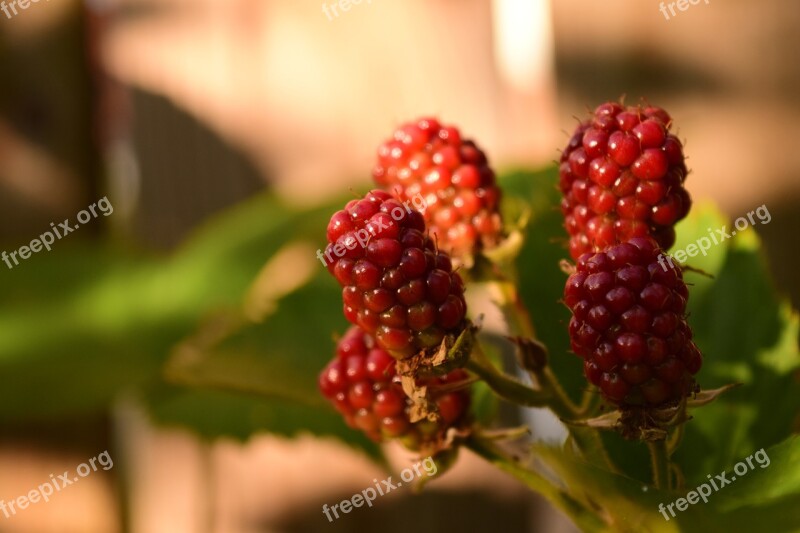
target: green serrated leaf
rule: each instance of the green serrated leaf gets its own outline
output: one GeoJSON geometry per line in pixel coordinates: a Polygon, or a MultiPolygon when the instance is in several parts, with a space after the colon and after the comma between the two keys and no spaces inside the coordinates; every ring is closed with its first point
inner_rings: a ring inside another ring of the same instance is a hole
{"type": "Polygon", "coordinates": [[[788,305],[777,297],[768,276],[755,233],[742,234],[732,241],[726,260],[715,280],[704,293],[690,295],[690,325],[694,328],[695,339],[704,356],[704,365],[697,379],[704,388],[718,387],[735,380],[744,385],[722,396],[713,404],[694,411],[695,420],[689,421],[683,444],[676,454],[690,481],[705,472],[721,469],[729,462],[747,454],[752,450],[776,444],[796,429],[797,419],[796,405],[800,405],[800,384],[794,375],[800,367],[800,352],[797,345],[798,331],[798,316],[792,313],[788,305]]]}
{"type": "Polygon", "coordinates": [[[160,424],[190,427],[201,436],[212,439],[221,436],[231,437],[244,441],[254,434],[265,433],[290,437],[306,434],[333,437],[365,453],[381,464],[384,460],[380,447],[365,437],[361,432],[355,431],[343,424],[341,416],[331,410],[278,400],[267,400],[230,392],[211,390],[191,390],[161,387],[152,392],[146,401],[154,421],[160,424]]]}
{"type": "Polygon", "coordinates": [[[240,315],[205,324],[195,335],[176,350],[167,366],[168,376],[175,382],[189,385],[245,391],[268,397],[321,406],[325,405],[317,388],[317,376],[333,355],[334,348],[333,337],[347,328],[346,320],[338,311],[340,307],[340,292],[324,271],[309,283],[280,300],[274,313],[262,323],[249,322],[240,315]]]}
{"type": "Polygon", "coordinates": [[[666,521],[658,512],[658,503],[663,501],[668,502],[672,499],[664,493],[635,480],[603,470],[573,457],[561,449],[538,444],[534,449],[535,456],[541,460],[551,472],[555,473],[571,497],[590,509],[594,509],[598,516],[607,523],[607,531],[624,532],[672,532],[683,531],[676,521],[666,521]]]}
{"type": "Polygon", "coordinates": [[[46,254],[41,254],[15,270],[0,274],[0,288],[4,296],[0,309],[0,374],[8,377],[0,393],[0,419],[50,418],[105,410],[118,391],[135,387],[150,388],[159,384],[163,363],[173,346],[192,332],[203,318],[222,309],[240,306],[245,293],[265,263],[289,242],[299,237],[311,243],[324,241],[324,229],[328,217],[338,203],[302,210],[288,206],[271,195],[262,195],[214,217],[171,258],[159,258],[105,245],[92,247],[78,240],[66,242],[46,254]]]}
{"type": "MultiPolygon", "coordinates": [[[[577,459],[560,449],[539,445],[534,448],[535,454],[568,490],[570,496],[585,506],[596,510],[599,516],[608,522],[612,531],[679,531],[694,532],[723,531],[741,532],[754,531],[797,531],[800,527],[800,471],[796,467],[800,458],[800,438],[793,437],[775,446],[762,451],[754,450],[728,463],[723,469],[704,472],[702,478],[680,490],[668,491],[657,490],[626,477],[610,473],[577,459]],[[686,498],[688,493],[723,471],[727,471],[730,484],[712,491],[706,504],[698,497],[698,502],[681,511],[673,504],[680,498],[686,498]],[[741,462],[740,471],[747,466],[747,473],[735,479],[734,464],[741,462]],[[746,462],[748,456],[753,464],[751,469],[746,462]],[[769,459],[768,465],[762,453],[769,459]]],[[[637,443],[643,449],[645,444],[637,443]]]]}

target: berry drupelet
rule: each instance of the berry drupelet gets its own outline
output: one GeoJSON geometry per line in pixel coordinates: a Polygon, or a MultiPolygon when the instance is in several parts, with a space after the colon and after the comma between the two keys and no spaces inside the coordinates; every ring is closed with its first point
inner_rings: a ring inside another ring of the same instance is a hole
{"type": "Polygon", "coordinates": [[[687,173],[682,146],[677,137],[670,133],[671,118],[663,109],[651,106],[624,107],[616,103],[605,103],[596,108],[591,119],[579,125],[563,153],[560,162],[560,189],[563,195],[561,207],[565,218],[565,225],[570,237],[569,248],[573,260],[588,252],[599,251],[634,237],[650,236],[664,249],[671,247],[675,239],[674,224],[688,213],[691,203],[689,195],[683,186],[687,173]]]}
{"type": "Polygon", "coordinates": [[[635,406],[658,407],[670,405],[697,389],[693,377],[702,366],[702,356],[692,340],[692,332],[686,321],[685,310],[688,291],[680,269],[662,267],[658,260],[661,251],[654,240],[647,238],[634,238],[627,242],[610,247],[604,252],[583,254],[578,261],[575,272],[568,278],[564,293],[564,301],[573,314],[569,324],[569,334],[573,351],[584,359],[584,372],[588,380],[599,388],[607,400],[621,407],[635,406]]]}
{"type": "Polygon", "coordinates": [[[436,248],[435,244],[425,233],[425,225],[421,214],[384,191],[372,191],[360,200],[353,200],[332,216],[327,231],[328,246],[322,259],[343,288],[344,313],[347,319],[375,337],[378,345],[398,358],[409,357],[425,349],[438,346],[448,333],[458,334],[463,328],[466,311],[463,280],[453,269],[449,256],[436,248]]]}
{"type": "Polygon", "coordinates": [[[436,119],[424,118],[401,126],[378,148],[378,161],[372,172],[376,182],[390,192],[398,194],[405,200],[420,198],[425,202],[424,216],[430,233],[440,248],[458,259],[471,255],[478,250],[496,245],[501,236],[502,224],[498,210],[500,191],[495,182],[495,176],[484,153],[470,140],[463,140],[458,128],[441,125],[436,119]]]}
{"type": "Polygon", "coordinates": [[[396,373],[396,360],[377,345],[372,337],[356,326],[352,326],[338,344],[336,356],[319,375],[319,387],[322,393],[344,417],[349,426],[361,430],[374,441],[398,438],[408,447],[414,450],[426,449],[443,441],[447,429],[466,422],[470,398],[468,389],[453,390],[438,392],[436,388],[464,380],[468,377],[464,370],[456,370],[443,377],[417,381],[418,385],[427,387],[438,412],[438,418],[435,422],[427,419],[411,423],[409,413],[412,403],[404,392],[396,373]]]}

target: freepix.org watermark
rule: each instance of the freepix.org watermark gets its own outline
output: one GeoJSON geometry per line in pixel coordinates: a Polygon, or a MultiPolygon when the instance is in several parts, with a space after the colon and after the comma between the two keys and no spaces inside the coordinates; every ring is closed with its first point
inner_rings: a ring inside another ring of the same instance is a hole
{"type": "Polygon", "coordinates": [[[32,240],[29,245],[20,247],[20,248],[9,253],[3,250],[0,254],[0,258],[10,270],[19,265],[18,255],[21,260],[27,260],[34,253],[40,252],[43,248],[50,251],[57,238],[59,240],[79,228],[80,224],[85,224],[98,217],[99,215],[96,208],[105,216],[111,215],[114,209],[106,196],[99,200],[77,214],[78,223],[70,226],[70,220],[66,219],[57,226],[53,223],[50,224],[52,231],[47,231],[40,235],[39,238],[32,240]]]}
{"type": "Polygon", "coordinates": [[[322,507],[322,511],[330,523],[339,518],[338,510],[345,514],[350,512],[355,508],[361,507],[366,503],[368,507],[372,507],[373,502],[378,496],[382,496],[396,489],[401,487],[404,483],[408,484],[415,479],[422,476],[420,469],[421,465],[428,478],[433,476],[437,473],[438,468],[432,457],[427,457],[423,461],[415,463],[410,467],[403,470],[400,474],[401,481],[393,482],[391,476],[379,482],[377,479],[372,480],[376,487],[369,487],[351,497],[329,507],[326,503],[322,507]],[[334,518],[330,515],[333,513],[334,518]]]}
{"type": "Polygon", "coordinates": [[[713,478],[710,474],[706,476],[712,484],[704,483],[687,493],[685,498],[679,498],[666,506],[662,503],[659,504],[659,512],[663,515],[665,520],[669,522],[670,518],[667,513],[668,509],[672,518],[677,517],[673,507],[676,507],[678,511],[685,511],[689,505],[697,504],[702,499],[703,503],[707,503],[709,498],[712,494],[712,487],[715,492],[737,480],[737,475],[740,479],[750,471],[755,469],[753,462],[753,458],[762,469],[767,468],[770,464],[770,460],[764,449],[762,448],[734,466],[734,474],[728,479],[728,473],[724,471],[713,478]]]}
{"type": "Polygon", "coordinates": [[[319,248],[316,252],[316,256],[325,267],[334,262],[333,254],[340,258],[344,256],[347,250],[352,250],[359,246],[365,249],[372,237],[379,237],[384,230],[390,227],[395,223],[400,221],[414,210],[423,213],[428,206],[421,194],[417,194],[409,200],[407,200],[402,204],[405,209],[398,206],[394,208],[388,213],[392,220],[386,221],[379,218],[366,224],[364,228],[358,230],[350,237],[323,252],[319,248]],[[413,208],[409,205],[413,203],[413,208]]]}
{"type": "Polygon", "coordinates": [[[664,272],[670,267],[674,269],[673,258],[680,263],[684,263],[688,257],[696,257],[700,252],[705,257],[712,244],[717,245],[726,240],[736,235],[737,231],[743,231],[755,223],[754,214],[762,224],[768,224],[771,220],[771,216],[765,204],[752,211],[749,212],[744,216],[737,218],[733,225],[736,229],[728,233],[727,226],[714,230],[707,228],[710,237],[701,237],[694,243],[687,245],[685,249],[677,250],[670,255],[659,254],[658,261],[664,272]]]}
{"type": "Polygon", "coordinates": [[[27,495],[22,495],[10,501],[0,500],[0,509],[7,519],[21,511],[27,509],[29,505],[39,503],[40,501],[49,502],[50,497],[83,478],[98,470],[98,464],[104,471],[113,468],[113,461],[107,450],[92,458],[85,463],[81,463],[76,469],[77,476],[71,476],[69,470],[58,476],[50,473],[50,479],[41,484],[35,489],[29,491],[27,495]]]}
{"type": "MultiPolygon", "coordinates": [[[[41,0],[9,0],[7,6],[7,0],[3,0],[0,4],[0,8],[6,15],[9,19],[18,14],[17,7],[23,10],[28,9],[32,3],[37,3],[41,0]]],[[[49,2],[51,0],[45,0],[49,2]]]]}
{"type": "MultiPolygon", "coordinates": [[[[363,0],[334,0],[330,4],[324,3],[322,5],[322,11],[327,17],[329,21],[333,21],[332,12],[334,17],[339,17],[339,13],[337,9],[341,9],[342,12],[346,12],[350,10],[352,6],[361,4],[363,0]]],[[[371,4],[373,0],[366,0],[366,3],[371,4]]]]}
{"type": "MultiPolygon", "coordinates": [[[[661,2],[659,8],[668,22],[671,18],[667,13],[667,8],[672,15],[672,18],[676,16],[675,8],[682,12],[688,10],[688,7],[699,4],[702,0],[678,0],[671,2],[661,2]]],[[[709,0],[703,0],[706,5],[710,4],[709,0]]]]}

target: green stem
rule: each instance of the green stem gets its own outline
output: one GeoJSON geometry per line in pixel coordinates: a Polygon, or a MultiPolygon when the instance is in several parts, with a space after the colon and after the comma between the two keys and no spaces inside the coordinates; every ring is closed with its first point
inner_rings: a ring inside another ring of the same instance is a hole
{"type": "MultiPolygon", "coordinates": [[[[524,304],[515,285],[508,281],[495,281],[501,295],[501,308],[512,332],[529,339],[536,339],[536,334],[530,314],[524,304]]],[[[539,369],[528,370],[543,392],[551,396],[551,401],[548,406],[562,419],[573,420],[578,418],[580,410],[569,398],[549,366],[545,366],[539,369]]]]}
{"type": "Polygon", "coordinates": [[[669,489],[669,474],[670,470],[666,442],[664,439],[656,441],[648,441],[647,445],[650,452],[651,460],[651,465],[653,473],[653,483],[656,488],[665,490],[669,489]]]}
{"type": "Polygon", "coordinates": [[[685,477],[682,471],[679,466],[675,463],[670,463],[670,470],[671,478],[669,479],[674,480],[671,488],[678,490],[683,490],[685,485],[685,477]]]}
{"type": "Polygon", "coordinates": [[[589,417],[590,413],[594,412],[597,407],[600,403],[600,394],[596,390],[588,389],[583,394],[579,408],[579,417],[584,418],[589,417]]]}
{"type": "MultiPolygon", "coordinates": [[[[534,326],[530,314],[522,301],[516,286],[507,279],[499,279],[494,281],[500,293],[500,299],[499,304],[512,333],[532,339],[536,338],[534,326]]],[[[541,390],[549,399],[547,406],[562,420],[576,420],[582,417],[582,409],[571,401],[548,364],[543,367],[530,370],[530,374],[537,382],[541,390]]],[[[608,470],[614,472],[619,472],[611,460],[603,444],[598,431],[588,428],[567,427],[575,443],[587,459],[603,466],[608,470]]]]}
{"type": "Polygon", "coordinates": [[[536,334],[532,319],[516,287],[511,281],[505,280],[498,280],[493,282],[501,294],[501,299],[500,303],[505,317],[509,324],[509,329],[527,338],[536,339],[536,334]]]}
{"type": "Polygon", "coordinates": [[[552,504],[570,517],[583,531],[599,531],[608,526],[600,521],[592,510],[586,508],[568,494],[560,490],[536,472],[524,468],[490,440],[473,435],[467,439],[464,445],[473,452],[501,470],[511,475],[530,489],[542,495],[552,504]]]}
{"type": "Polygon", "coordinates": [[[667,441],[667,448],[669,456],[671,456],[679,446],[683,436],[686,424],[682,423],[677,425],[667,441]]]}
{"type": "Polygon", "coordinates": [[[549,406],[558,417],[565,420],[577,420],[580,416],[580,410],[569,398],[558,380],[548,365],[534,373],[543,391],[548,393],[552,396],[553,400],[549,406]]]}
{"type": "Polygon", "coordinates": [[[516,404],[532,407],[545,407],[552,398],[543,391],[539,391],[532,389],[520,382],[498,371],[488,360],[482,350],[479,343],[475,343],[472,355],[466,364],[466,368],[480,377],[497,395],[506,400],[516,404]]]}

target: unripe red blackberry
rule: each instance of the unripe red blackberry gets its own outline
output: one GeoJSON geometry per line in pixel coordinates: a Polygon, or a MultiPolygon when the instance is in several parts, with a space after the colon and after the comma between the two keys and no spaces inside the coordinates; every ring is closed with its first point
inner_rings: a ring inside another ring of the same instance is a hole
{"type": "Polygon", "coordinates": [[[573,351],[584,359],[584,372],[588,380],[599,388],[606,399],[620,406],[664,406],[685,397],[695,389],[694,376],[702,366],[702,356],[692,340],[692,332],[687,323],[685,313],[688,291],[679,267],[671,265],[651,238],[634,238],[627,242],[613,246],[604,252],[583,254],[578,261],[575,272],[568,278],[564,292],[564,301],[573,314],[569,324],[569,333],[573,351]]]}
{"type": "Polygon", "coordinates": [[[360,200],[353,200],[332,216],[327,232],[328,245],[324,254],[318,255],[343,288],[344,313],[347,319],[375,337],[379,345],[397,358],[409,357],[424,349],[438,346],[447,333],[458,333],[463,329],[466,310],[463,280],[453,269],[448,254],[436,250],[434,242],[426,235],[422,215],[407,204],[403,205],[385,191],[372,191],[360,200]]]}
{"type": "Polygon", "coordinates": [[[412,200],[425,205],[423,213],[430,233],[440,249],[459,259],[483,248],[494,246],[501,236],[502,222],[498,209],[501,190],[496,186],[494,171],[489,167],[485,154],[470,140],[463,140],[458,128],[442,125],[435,119],[424,118],[402,125],[378,148],[378,161],[373,170],[374,181],[389,191],[399,195],[405,200],[412,200]]]}
{"type": "Polygon", "coordinates": [[[574,260],[587,252],[599,251],[634,237],[650,236],[664,249],[671,247],[675,239],[674,224],[686,216],[691,205],[690,196],[683,186],[687,173],[682,146],[677,137],[670,133],[671,118],[663,109],[651,106],[627,107],[611,102],[598,106],[591,119],[579,125],[563,153],[560,162],[560,187],[563,197],[561,206],[565,219],[565,227],[570,235],[569,250],[574,260]]]}
{"type": "Polygon", "coordinates": [[[468,389],[444,392],[437,392],[437,387],[465,380],[468,374],[459,368],[443,377],[417,381],[419,386],[426,386],[438,411],[438,421],[432,421],[427,419],[411,423],[409,413],[412,403],[406,395],[396,374],[396,360],[377,345],[372,337],[356,326],[352,326],[339,343],[336,356],[319,375],[319,388],[322,393],[344,417],[349,426],[361,430],[375,442],[397,438],[415,451],[442,442],[448,428],[460,425],[466,421],[470,398],[468,389]]]}

